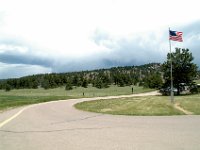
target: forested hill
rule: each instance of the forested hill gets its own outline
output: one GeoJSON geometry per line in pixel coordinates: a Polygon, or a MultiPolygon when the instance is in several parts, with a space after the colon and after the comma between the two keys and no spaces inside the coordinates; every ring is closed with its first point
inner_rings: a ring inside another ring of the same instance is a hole
{"type": "Polygon", "coordinates": [[[13,79],[0,80],[0,89],[4,89],[11,90],[9,89],[38,88],[45,88],[45,89],[61,87],[62,86],[66,86],[66,89],[72,89],[74,85],[75,86],[81,86],[87,88],[88,84],[92,84],[94,87],[101,88],[106,88],[110,86],[108,85],[114,84],[119,86],[134,85],[141,85],[153,88],[156,88],[160,86],[162,82],[161,73],[161,64],[159,63],[152,63],[139,66],[114,67],[109,69],[101,69],[89,71],[74,72],[66,73],[59,73],[41,74],[29,76],[13,79]],[[156,80],[155,83],[151,83],[150,84],[151,80],[156,80]]]}

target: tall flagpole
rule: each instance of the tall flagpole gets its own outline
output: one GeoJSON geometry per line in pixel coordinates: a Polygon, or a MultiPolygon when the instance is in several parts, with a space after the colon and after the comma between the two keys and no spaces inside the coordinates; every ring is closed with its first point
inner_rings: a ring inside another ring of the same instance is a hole
{"type": "MultiPolygon", "coordinates": [[[[172,57],[171,46],[171,42],[169,38],[169,40],[170,54],[170,74],[171,84],[170,93],[171,99],[171,103],[174,103],[174,98],[173,85],[173,80],[172,67],[173,67],[172,64],[172,57]]],[[[170,33],[170,29],[169,27],[169,31],[170,33]]]]}

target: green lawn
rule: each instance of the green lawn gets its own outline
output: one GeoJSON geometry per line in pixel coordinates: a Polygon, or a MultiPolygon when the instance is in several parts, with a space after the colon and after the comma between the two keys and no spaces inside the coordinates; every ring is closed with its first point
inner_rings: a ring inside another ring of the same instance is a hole
{"type": "Polygon", "coordinates": [[[197,115],[200,115],[200,94],[195,94],[197,95],[184,96],[180,96],[176,98],[176,101],[179,102],[181,107],[191,112],[192,112],[197,115]]]}
{"type": "MultiPolygon", "coordinates": [[[[14,107],[31,104],[44,102],[56,100],[60,100],[72,98],[90,97],[107,96],[116,95],[131,94],[132,92],[132,87],[130,86],[122,87],[118,87],[113,85],[109,88],[103,89],[98,89],[94,87],[90,86],[87,88],[78,87],[73,89],[74,90],[66,91],[64,87],[46,90],[41,88],[37,89],[26,89],[12,90],[8,92],[6,92],[2,90],[0,90],[0,110],[6,109],[9,108],[14,107]],[[84,95],[83,97],[83,93],[84,91],[84,95]]],[[[152,91],[152,89],[144,89],[143,87],[139,87],[135,86],[134,89],[134,93],[138,93],[152,91]]]]}
{"type": "Polygon", "coordinates": [[[61,100],[68,99],[72,97],[62,96],[21,96],[5,95],[0,95],[0,110],[2,110],[15,107],[31,104],[46,102],[50,101],[61,100]]]}
{"type": "MultiPolygon", "coordinates": [[[[172,115],[183,115],[184,113],[174,108],[173,104],[170,103],[170,101],[169,96],[147,96],[149,97],[144,97],[124,98],[107,100],[103,100],[86,102],[80,103],[75,105],[75,107],[82,110],[100,113],[110,114],[117,115],[135,115],[140,116],[144,115],[147,116],[156,115],[154,116],[161,115],[167,115],[165,116],[172,115]]],[[[189,95],[187,96],[183,96],[175,97],[175,101],[179,103],[181,107],[198,115],[200,114],[200,99],[199,95],[189,95]]]]}
{"type": "MultiPolygon", "coordinates": [[[[127,95],[132,94],[132,86],[119,87],[114,85],[112,85],[108,88],[98,89],[94,87],[90,86],[87,88],[78,87],[73,89],[74,90],[68,91],[66,91],[67,95],[79,97],[82,97],[84,92],[84,96],[87,97],[95,97],[110,96],[123,95],[127,95]]],[[[145,88],[137,86],[134,86],[133,88],[133,92],[134,94],[139,93],[154,91],[154,89],[145,88]]]]}
{"type": "Polygon", "coordinates": [[[31,104],[39,103],[44,102],[58,100],[62,100],[64,99],[75,98],[71,96],[68,96],[65,92],[64,88],[58,88],[56,89],[51,89],[47,90],[41,89],[26,89],[12,90],[8,92],[6,92],[2,90],[0,90],[0,110],[2,110],[15,107],[31,104]]]}

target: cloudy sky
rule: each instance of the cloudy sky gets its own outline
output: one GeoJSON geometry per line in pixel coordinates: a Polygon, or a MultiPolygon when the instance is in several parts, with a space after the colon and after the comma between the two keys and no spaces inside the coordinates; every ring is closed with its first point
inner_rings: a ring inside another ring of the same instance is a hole
{"type": "Polygon", "coordinates": [[[184,42],[172,42],[172,50],[176,47],[185,48],[189,48],[195,58],[194,62],[200,65],[200,12],[198,0],[186,0],[182,1],[178,0],[89,0],[0,0],[0,79],[14,77],[18,77],[40,73],[61,72],[88,70],[99,68],[106,68],[115,66],[136,65],[140,65],[145,63],[158,62],[162,62],[166,60],[166,55],[169,51],[168,31],[169,27],[174,30],[183,32],[183,38],[184,42]]]}

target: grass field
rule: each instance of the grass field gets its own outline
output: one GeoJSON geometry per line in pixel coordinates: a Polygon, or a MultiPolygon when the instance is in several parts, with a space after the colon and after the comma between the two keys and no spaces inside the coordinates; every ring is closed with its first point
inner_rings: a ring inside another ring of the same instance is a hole
{"type": "Polygon", "coordinates": [[[0,110],[2,110],[11,108],[25,105],[39,103],[51,101],[67,99],[71,98],[72,97],[62,96],[21,96],[5,95],[0,95],[0,110]]]}
{"type": "MultiPolygon", "coordinates": [[[[105,100],[93,101],[80,103],[75,105],[75,107],[82,110],[100,113],[110,114],[117,115],[135,115],[139,116],[143,115],[147,116],[156,115],[168,115],[166,116],[173,115],[183,115],[184,113],[176,109],[173,104],[171,104],[168,96],[147,96],[149,97],[145,97],[125,98],[117,99],[105,100]]],[[[179,103],[181,107],[199,116],[200,112],[200,99],[199,95],[188,95],[186,96],[181,96],[175,97],[175,101],[179,103]]]]}
{"type": "MultiPolygon", "coordinates": [[[[123,95],[127,95],[132,94],[132,86],[119,87],[114,85],[113,85],[108,88],[100,89],[98,89],[94,87],[90,86],[87,88],[78,87],[70,91],[65,91],[69,96],[82,97],[84,92],[84,96],[87,97],[95,97],[110,96],[123,95]]],[[[149,92],[154,90],[155,89],[150,89],[137,86],[134,86],[133,88],[133,92],[134,94],[138,93],[149,92]]]]}
{"type": "Polygon", "coordinates": [[[191,112],[192,112],[197,115],[200,115],[200,94],[195,94],[197,95],[185,96],[180,96],[176,98],[178,103],[180,103],[180,106],[185,109],[191,112]]]}
{"type": "MultiPolygon", "coordinates": [[[[2,90],[0,90],[0,110],[6,109],[8,108],[20,106],[25,105],[38,103],[56,100],[60,100],[73,98],[90,97],[106,96],[117,95],[124,95],[131,94],[132,92],[132,87],[129,86],[125,87],[118,87],[113,85],[109,88],[103,89],[98,89],[91,86],[87,88],[78,87],[73,89],[74,90],[67,91],[63,88],[65,87],[60,88],[44,90],[45,89],[26,89],[12,90],[8,92],[6,92],[2,90]],[[84,92],[84,97],[83,95],[84,92]]],[[[143,87],[139,87],[135,86],[134,89],[134,93],[140,93],[145,92],[152,91],[152,89],[144,89],[143,87]]]]}

